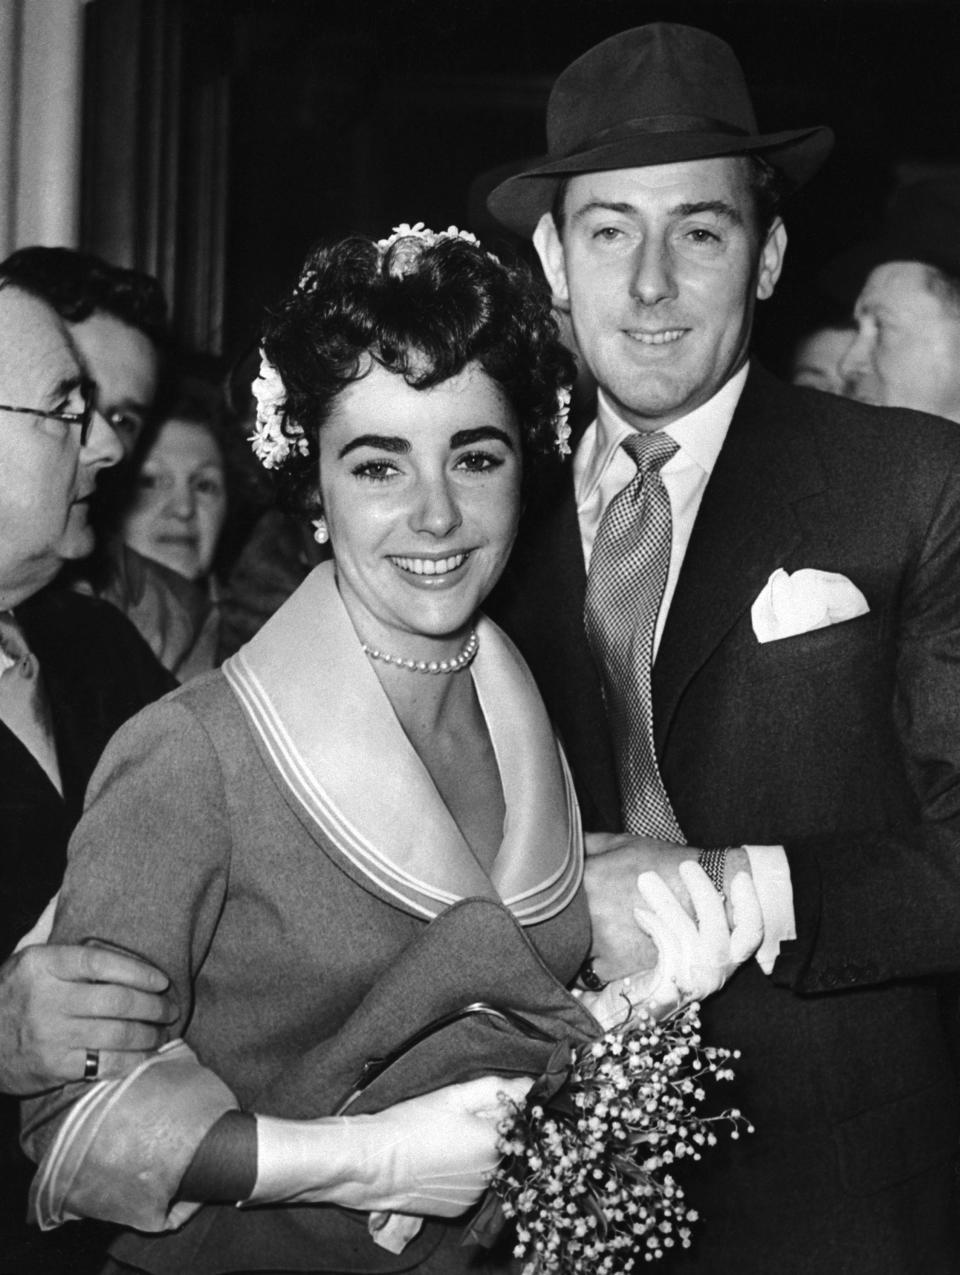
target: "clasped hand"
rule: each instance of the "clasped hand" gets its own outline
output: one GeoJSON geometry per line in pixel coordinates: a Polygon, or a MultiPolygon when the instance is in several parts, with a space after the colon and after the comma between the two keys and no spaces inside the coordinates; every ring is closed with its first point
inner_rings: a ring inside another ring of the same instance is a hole
{"type": "Polygon", "coordinates": [[[648,1008],[655,1015],[706,997],[719,990],[738,966],[755,953],[763,937],[762,913],[750,875],[744,871],[734,876],[729,886],[732,922],[729,926],[723,900],[701,867],[689,859],[680,864],[677,870],[689,894],[695,916],[691,917],[660,877],[652,872],[641,873],[636,884],[642,903],[633,910],[637,923],[650,935],[658,950],[658,960],[654,970],[639,980],[638,989],[648,1008]]]}
{"type": "Polygon", "coordinates": [[[121,1075],[145,1059],[163,1039],[163,1026],[175,1018],[175,1009],[165,993],[169,979],[150,966],[128,955],[91,946],[48,946],[41,943],[21,948],[0,967],[0,1091],[20,1095],[35,1093],[82,1077],[87,1050],[99,1051],[99,1077],[121,1075]]]}
{"type": "Polygon", "coordinates": [[[763,937],[762,912],[749,872],[737,872],[728,886],[729,896],[727,907],[693,856],[698,852],[644,842],[636,838],[617,838],[611,849],[587,860],[587,889],[594,931],[595,970],[610,981],[602,993],[584,997],[584,1003],[605,1027],[624,1022],[627,1005],[642,1006],[656,1016],[719,990],[733,971],[757,951],[763,937]]]}

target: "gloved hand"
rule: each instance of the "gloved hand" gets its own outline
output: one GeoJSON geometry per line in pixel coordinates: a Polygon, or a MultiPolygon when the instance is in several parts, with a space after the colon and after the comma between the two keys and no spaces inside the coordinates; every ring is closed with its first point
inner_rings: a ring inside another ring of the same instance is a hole
{"type": "Polygon", "coordinates": [[[649,974],[633,980],[633,993],[643,997],[647,1010],[658,1016],[693,1000],[700,1000],[721,988],[731,973],[757,951],[763,937],[763,916],[751,876],[746,872],[737,873],[729,887],[734,927],[728,926],[723,900],[701,867],[690,859],[680,864],[678,870],[690,896],[697,920],[691,917],[656,872],[641,873],[636,883],[643,903],[633,911],[638,924],[651,936],[658,950],[658,966],[649,974]]]}
{"type": "Polygon", "coordinates": [[[522,1102],[533,1079],[486,1076],[396,1104],[377,1114],[295,1121],[257,1115],[258,1164],[255,1188],[247,1203],[331,1203],[358,1210],[458,1216],[480,1197],[499,1161],[498,1128],[508,1112],[508,1100],[522,1102]]]}

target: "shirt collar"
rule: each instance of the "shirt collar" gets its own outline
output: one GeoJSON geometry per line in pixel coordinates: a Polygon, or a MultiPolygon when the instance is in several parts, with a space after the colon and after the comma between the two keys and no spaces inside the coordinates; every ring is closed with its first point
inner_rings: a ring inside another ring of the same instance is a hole
{"type": "MultiPolygon", "coordinates": [[[[717,459],[748,375],[749,364],[745,364],[710,400],[662,429],[679,444],[680,451],[663,469],[667,471],[683,457],[697,465],[709,478],[717,459]]],[[[574,483],[578,506],[587,498],[601,481],[622,442],[634,429],[616,410],[602,388],[598,388],[598,411],[596,420],[587,431],[574,459],[574,483]]]]}

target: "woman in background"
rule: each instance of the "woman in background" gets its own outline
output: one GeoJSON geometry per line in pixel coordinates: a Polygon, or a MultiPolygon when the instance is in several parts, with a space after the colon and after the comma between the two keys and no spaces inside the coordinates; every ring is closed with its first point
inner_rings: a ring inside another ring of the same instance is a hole
{"type": "Polygon", "coordinates": [[[209,582],[228,507],[226,466],[223,448],[222,411],[215,388],[196,379],[183,378],[178,385],[173,401],[161,420],[137,474],[133,498],[124,513],[121,525],[122,539],[139,553],[172,569],[191,582],[209,582]]]}
{"type": "MultiPolygon", "coordinates": [[[[228,438],[219,391],[215,386],[195,377],[181,376],[175,383],[172,399],[162,414],[134,478],[131,497],[119,517],[119,537],[126,546],[178,578],[175,591],[192,623],[191,641],[182,649],[176,648],[176,664],[171,669],[182,683],[219,663],[220,593],[214,567],[229,508],[227,459],[225,454],[228,438]]],[[[144,608],[129,615],[155,650],[174,647],[158,631],[164,617],[144,608]]]]}

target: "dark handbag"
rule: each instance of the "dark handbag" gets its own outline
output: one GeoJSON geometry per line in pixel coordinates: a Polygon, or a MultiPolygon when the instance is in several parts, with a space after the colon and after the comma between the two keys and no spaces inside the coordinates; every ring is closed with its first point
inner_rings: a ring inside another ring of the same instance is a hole
{"type": "Polygon", "coordinates": [[[470,899],[459,902],[435,919],[380,978],[334,1038],[320,1042],[257,1097],[255,1110],[304,1118],[347,1111],[353,1114],[377,1111],[402,1100],[487,1073],[540,1076],[558,1045],[578,1045],[597,1037],[599,1025],[547,968],[512,914],[497,901],[470,899]]]}

